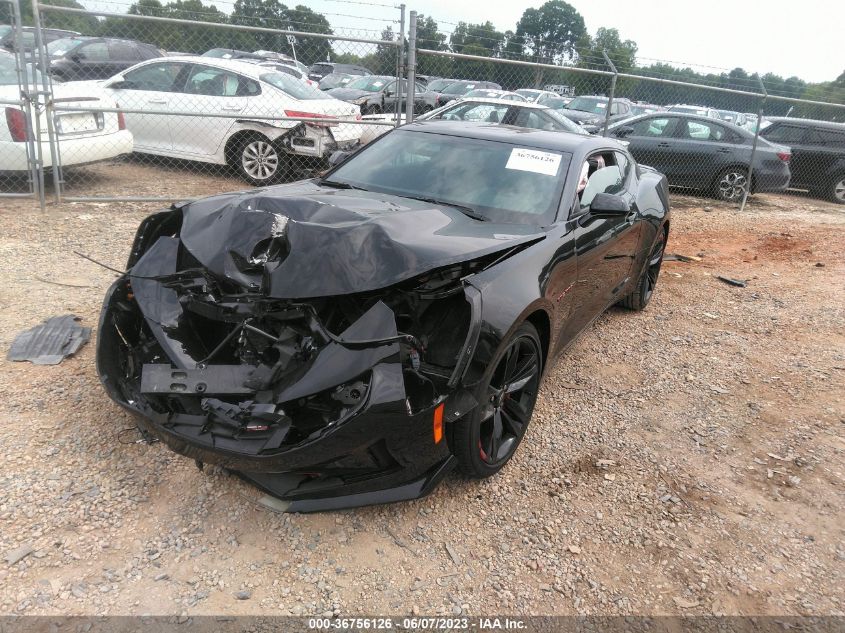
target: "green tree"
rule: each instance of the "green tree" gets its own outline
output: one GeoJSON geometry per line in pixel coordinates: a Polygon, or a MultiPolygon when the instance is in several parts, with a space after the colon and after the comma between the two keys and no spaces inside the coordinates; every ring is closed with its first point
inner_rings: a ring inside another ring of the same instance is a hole
{"type": "MultiPolygon", "coordinates": [[[[286,28],[286,17],[287,7],[276,0],[236,0],[230,19],[231,24],[276,29],[286,28]]],[[[277,50],[285,36],[274,33],[248,32],[238,32],[232,47],[248,50],[277,50]]]]}
{"type": "MultiPolygon", "coordinates": [[[[424,49],[442,51],[448,50],[445,34],[439,32],[439,24],[430,16],[419,15],[417,19],[417,47],[424,49]]],[[[424,75],[436,75],[441,76],[451,74],[451,61],[447,58],[425,55],[417,55],[417,73],[424,75]]]]}
{"type": "Polygon", "coordinates": [[[619,72],[625,73],[635,67],[638,45],[632,40],[621,40],[618,30],[614,28],[599,27],[594,38],[585,33],[576,44],[576,50],[578,58],[578,66],[607,70],[607,66],[603,56],[603,51],[607,54],[619,72]]]}
{"type": "MultiPolygon", "coordinates": [[[[504,46],[504,33],[497,31],[492,23],[488,21],[482,24],[473,24],[460,21],[450,37],[450,48],[455,53],[485,57],[499,57],[504,46]]],[[[454,59],[452,72],[455,77],[482,80],[492,80],[495,72],[495,64],[474,60],[454,59]]]]}
{"type": "MultiPolygon", "coordinates": [[[[41,17],[43,26],[52,28],[65,29],[78,32],[84,35],[92,35],[97,33],[98,21],[94,16],[61,13],[41,10],[41,17]]],[[[20,6],[22,25],[33,26],[32,0],[20,0],[20,6]]],[[[0,24],[12,24],[12,10],[11,5],[5,2],[0,2],[0,24]]],[[[75,0],[48,0],[47,4],[64,7],[79,9],[86,8],[75,0]]]]}
{"type": "MultiPolygon", "coordinates": [[[[296,8],[285,10],[285,17],[289,26],[294,30],[329,35],[333,33],[331,26],[325,16],[303,5],[297,5],[296,8]]],[[[297,59],[308,65],[328,59],[332,53],[331,41],[323,38],[307,37],[297,37],[296,50],[297,59]]],[[[280,45],[273,50],[291,55],[294,52],[283,35],[280,39],[280,45]]]]}
{"type": "MultiPolygon", "coordinates": [[[[587,33],[583,18],[574,7],[563,0],[549,0],[537,9],[533,8],[526,9],[517,25],[516,36],[521,37],[525,55],[533,62],[562,65],[573,60],[576,54],[576,43],[587,33]]],[[[534,73],[534,85],[538,87],[543,84],[543,70],[538,68],[534,73]]]]}

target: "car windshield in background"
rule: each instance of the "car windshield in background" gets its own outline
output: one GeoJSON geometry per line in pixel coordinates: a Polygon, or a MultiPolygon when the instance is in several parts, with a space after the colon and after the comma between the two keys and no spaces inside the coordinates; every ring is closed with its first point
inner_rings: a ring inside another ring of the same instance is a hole
{"type": "Polygon", "coordinates": [[[605,114],[607,106],[607,101],[603,99],[581,97],[577,97],[564,107],[568,109],[589,112],[596,114],[605,114]]]}
{"type": "Polygon", "coordinates": [[[494,221],[535,225],[546,224],[554,220],[571,155],[566,153],[532,149],[501,142],[397,129],[361,150],[327,177],[327,183],[339,183],[361,189],[411,198],[424,198],[471,209],[472,213],[494,221]]]}
{"type": "Polygon", "coordinates": [[[352,75],[344,74],[334,73],[324,77],[319,84],[320,88],[326,90],[338,87],[345,87],[352,79],[352,75]]]}
{"type": "Polygon", "coordinates": [[[457,82],[449,85],[442,90],[442,94],[457,95],[463,95],[467,92],[475,88],[476,84],[475,82],[457,82]]]}
{"type": "Polygon", "coordinates": [[[448,79],[437,79],[427,84],[427,90],[438,92],[442,90],[454,82],[454,80],[448,79]]]}
{"type": "Polygon", "coordinates": [[[297,99],[304,100],[327,99],[326,95],[318,89],[313,87],[291,75],[280,72],[273,72],[260,75],[260,80],[265,82],[278,89],[297,99]]]}
{"type": "MultiPolygon", "coordinates": [[[[15,63],[15,58],[11,55],[4,54],[0,54],[0,85],[4,86],[9,85],[18,85],[18,78],[15,63]]],[[[26,65],[25,70],[27,78],[32,78],[32,69],[30,65],[26,65]]],[[[41,72],[35,71],[35,83],[41,83],[41,72]]]]}
{"type": "Polygon", "coordinates": [[[564,116],[552,109],[544,110],[545,115],[551,118],[564,127],[567,131],[582,135],[589,135],[589,133],[581,126],[577,124],[570,119],[564,116]]]}
{"type": "Polygon", "coordinates": [[[380,76],[362,76],[350,82],[344,86],[349,89],[354,89],[369,92],[378,92],[389,82],[391,78],[380,76]]]}
{"type": "Polygon", "coordinates": [[[47,51],[48,55],[56,57],[63,56],[91,38],[68,37],[55,40],[47,45],[47,51]]]}
{"type": "Polygon", "coordinates": [[[527,98],[532,99],[536,98],[540,93],[542,91],[530,89],[521,89],[516,91],[516,93],[527,98]]]}

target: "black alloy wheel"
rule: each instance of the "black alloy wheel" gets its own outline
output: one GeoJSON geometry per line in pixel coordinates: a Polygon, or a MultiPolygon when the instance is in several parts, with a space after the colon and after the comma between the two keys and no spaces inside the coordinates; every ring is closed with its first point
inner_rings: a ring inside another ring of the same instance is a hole
{"type": "Polygon", "coordinates": [[[619,304],[628,309],[639,311],[645,309],[653,295],[657,282],[663,259],[665,248],[665,234],[662,228],[633,292],[620,300],[619,304]]]}
{"type": "Polygon", "coordinates": [[[531,323],[523,323],[515,332],[490,366],[494,368],[485,379],[478,405],[473,412],[456,422],[452,436],[452,450],[458,458],[461,469],[466,475],[476,478],[488,477],[498,472],[514,454],[524,435],[531,418],[537,397],[542,370],[542,357],[540,341],[536,330],[531,323]]]}

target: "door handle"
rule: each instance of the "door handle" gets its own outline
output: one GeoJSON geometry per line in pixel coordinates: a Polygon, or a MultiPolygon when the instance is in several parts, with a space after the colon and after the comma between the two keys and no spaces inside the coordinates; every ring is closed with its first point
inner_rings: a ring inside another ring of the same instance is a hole
{"type": "Polygon", "coordinates": [[[725,147],[722,147],[717,150],[718,153],[722,153],[727,154],[732,152],[733,151],[729,148],[725,147]]]}
{"type": "Polygon", "coordinates": [[[237,106],[233,105],[231,106],[221,106],[221,109],[227,111],[239,111],[243,109],[243,107],[241,106],[237,106]]]}
{"type": "Polygon", "coordinates": [[[666,148],[671,147],[670,143],[666,142],[659,142],[657,145],[657,147],[662,148],[666,148]]]}
{"type": "Polygon", "coordinates": [[[158,104],[165,105],[167,104],[167,100],[163,99],[149,99],[146,103],[153,104],[158,104]]]}

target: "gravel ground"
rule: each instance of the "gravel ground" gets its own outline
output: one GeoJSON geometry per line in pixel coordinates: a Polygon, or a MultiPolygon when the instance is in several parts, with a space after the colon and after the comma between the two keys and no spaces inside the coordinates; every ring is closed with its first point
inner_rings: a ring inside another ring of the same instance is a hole
{"type": "MultiPolygon", "coordinates": [[[[636,314],[614,309],[599,319],[547,373],[531,427],[516,457],[499,476],[478,483],[451,476],[425,500],[318,515],[277,515],[256,504],[260,492],[214,468],[203,471],[159,445],[138,444],[131,418],[107,399],[95,375],[93,342],[57,367],[0,361],[0,456],[0,613],[42,614],[598,614],[842,614],[845,610],[845,493],[843,486],[845,443],[845,214],[833,205],[802,198],[757,195],[744,215],[706,199],[673,196],[675,216],[668,252],[699,256],[698,263],[667,262],[650,309],[636,314]],[[717,274],[749,281],[746,288],[734,288],[715,279],[717,274]]],[[[0,216],[0,347],[6,351],[15,334],[51,316],[72,311],[95,328],[101,297],[114,274],[67,253],[75,249],[121,268],[137,224],[156,204],[62,204],[40,214],[27,203],[4,203],[0,216]]],[[[190,195],[243,185],[215,175],[190,178],[133,163],[124,179],[149,178],[139,189],[190,195]]]]}

